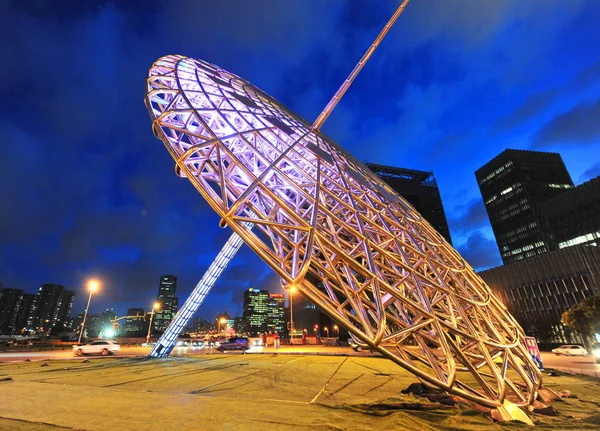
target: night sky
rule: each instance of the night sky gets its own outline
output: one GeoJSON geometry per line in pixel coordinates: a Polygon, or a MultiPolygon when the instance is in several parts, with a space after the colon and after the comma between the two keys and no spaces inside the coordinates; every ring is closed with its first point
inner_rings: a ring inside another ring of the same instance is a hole
{"type": "MultiPolygon", "coordinates": [[[[210,1],[172,0],[129,2],[3,0],[0,18],[0,43],[2,47],[0,129],[0,281],[6,287],[35,292],[41,283],[58,283],[76,291],[73,315],[85,308],[85,280],[95,276],[103,281],[102,291],[92,300],[92,314],[112,306],[120,316],[130,307],[151,308],[162,273],[179,276],[178,293],[182,304],[231,232],[217,228],[219,220],[189,182],[174,175],[174,163],[163,144],[152,135],[150,118],[143,103],[147,70],[156,59],[167,54],[180,54],[214,63],[253,83],[312,123],[398,6],[399,1],[210,1]]],[[[477,270],[502,264],[473,172],[506,148],[560,152],[576,185],[600,174],[600,2],[596,0],[412,0],[322,130],[362,161],[433,171],[439,185],[455,247],[477,270]]],[[[220,310],[241,314],[242,293],[248,286],[280,291],[278,279],[247,247],[243,247],[198,313],[211,321],[220,310]]]]}

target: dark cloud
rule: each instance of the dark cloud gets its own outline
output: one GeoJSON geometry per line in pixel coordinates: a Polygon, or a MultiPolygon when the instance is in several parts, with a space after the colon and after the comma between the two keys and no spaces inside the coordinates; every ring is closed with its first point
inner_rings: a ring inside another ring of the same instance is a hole
{"type": "Polygon", "coordinates": [[[498,266],[502,264],[496,243],[494,241],[487,238],[479,231],[474,231],[468,238],[464,244],[458,247],[458,250],[465,260],[477,271],[484,270],[493,267],[498,266]]]}
{"type": "Polygon", "coordinates": [[[600,98],[593,103],[581,104],[570,110],[554,118],[549,122],[539,131],[534,139],[533,148],[541,148],[555,146],[561,144],[586,146],[597,142],[600,138],[600,104],[600,98]]]}
{"type": "Polygon", "coordinates": [[[496,130],[505,132],[513,129],[553,108],[555,104],[560,103],[561,99],[565,97],[579,96],[582,94],[589,94],[590,90],[599,85],[600,79],[600,62],[593,64],[579,72],[576,76],[564,85],[546,90],[532,95],[520,106],[512,112],[500,120],[496,130]]]}
{"type": "Polygon", "coordinates": [[[449,221],[449,226],[453,232],[460,234],[484,227],[489,224],[489,219],[483,202],[480,198],[476,198],[460,206],[454,208],[453,212],[454,216],[449,221]]]}
{"type": "Polygon", "coordinates": [[[582,183],[589,180],[594,178],[600,175],[600,163],[596,163],[588,168],[579,178],[578,183],[582,183]]]}

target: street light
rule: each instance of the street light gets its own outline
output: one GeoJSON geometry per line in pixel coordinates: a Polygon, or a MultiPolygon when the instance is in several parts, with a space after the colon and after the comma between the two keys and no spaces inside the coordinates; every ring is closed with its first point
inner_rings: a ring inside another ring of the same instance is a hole
{"type": "Polygon", "coordinates": [[[220,318],[218,321],[218,334],[220,337],[221,329],[221,325],[226,323],[227,321],[228,320],[224,318],[220,318]]]}
{"type": "Polygon", "coordinates": [[[326,338],[329,338],[329,332],[328,327],[326,327],[322,328],[326,331],[326,338]]]}
{"type": "Polygon", "coordinates": [[[334,325],[333,328],[336,332],[336,333],[339,338],[339,329],[338,325],[334,325]]]}
{"type": "Polygon", "coordinates": [[[293,311],[293,294],[296,290],[296,286],[292,285],[291,285],[288,290],[290,306],[290,329],[291,335],[290,340],[290,344],[292,344],[291,338],[292,339],[295,332],[294,328],[293,311]]]}
{"type": "Polygon", "coordinates": [[[88,281],[87,286],[90,293],[89,296],[87,305],[85,311],[84,318],[82,323],[79,337],[78,344],[81,344],[81,340],[84,330],[86,320],[91,300],[92,294],[99,288],[100,284],[98,280],[94,279],[88,281]]]}
{"type": "Polygon", "coordinates": [[[160,309],[161,304],[159,302],[155,302],[152,309],[150,321],[147,335],[146,344],[149,344],[150,341],[152,324],[154,315],[156,310],[160,309]]]}

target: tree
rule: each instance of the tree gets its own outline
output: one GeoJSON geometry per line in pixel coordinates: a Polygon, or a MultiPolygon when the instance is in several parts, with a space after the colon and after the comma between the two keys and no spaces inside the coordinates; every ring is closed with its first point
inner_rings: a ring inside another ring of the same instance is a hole
{"type": "Polygon", "coordinates": [[[583,302],[576,305],[562,314],[562,323],[568,327],[576,331],[585,336],[589,336],[596,332],[600,331],[600,294],[589,298],[583,302]]]}

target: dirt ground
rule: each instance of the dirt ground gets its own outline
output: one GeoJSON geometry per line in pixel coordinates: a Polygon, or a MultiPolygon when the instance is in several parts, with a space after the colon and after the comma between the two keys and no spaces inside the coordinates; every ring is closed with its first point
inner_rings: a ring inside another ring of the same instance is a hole
{"type": "MultiPolygon", "coordinates": [[[[88,360],[0,363],[0,430],[228,430],[416,430],[494,430],[533,429],[521,423],[513,422],[498,424],[482,413],[462,404],[451,406],[434,402],[417,395],[401,393],[418,379],[386,359],[371,357],[218,354],[157,360],[141,358],[92,358],[88,360]]],[[[559,416],[529,415],[540,430],[600,430],[600,379],[576,376],[546,376],[544,386],[557,390],[569,390],[573,395],[552,403],[559,416]]]]}

